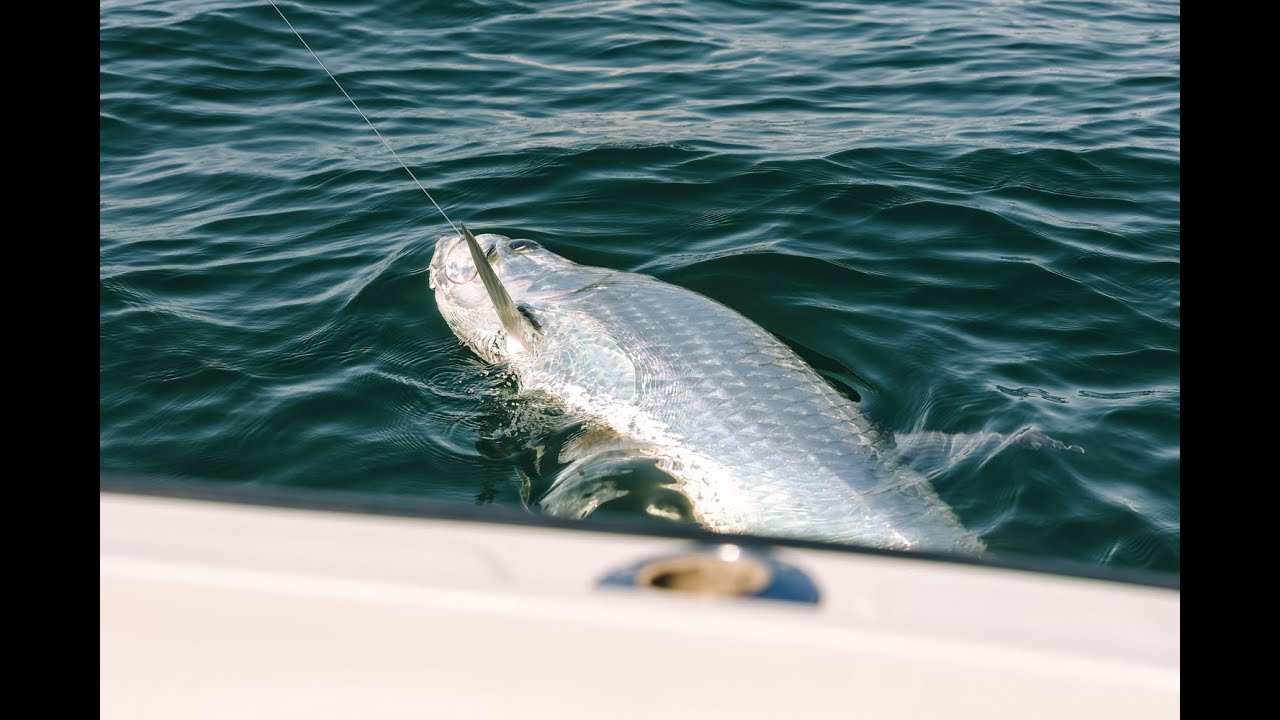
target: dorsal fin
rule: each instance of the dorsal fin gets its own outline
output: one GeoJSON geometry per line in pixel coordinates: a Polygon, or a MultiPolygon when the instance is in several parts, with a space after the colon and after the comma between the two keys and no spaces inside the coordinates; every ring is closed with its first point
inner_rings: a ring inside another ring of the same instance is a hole
{"type": "Polygon", "coordinates": [[[537,336],[537,329],[520,311],[494,272],[477,240],[464,223],[459,223],[461,231],[470,251],[471,256],[499,318],[509,337],[517,340],[526,352],[532,352],[532,342],[537,336]]]}

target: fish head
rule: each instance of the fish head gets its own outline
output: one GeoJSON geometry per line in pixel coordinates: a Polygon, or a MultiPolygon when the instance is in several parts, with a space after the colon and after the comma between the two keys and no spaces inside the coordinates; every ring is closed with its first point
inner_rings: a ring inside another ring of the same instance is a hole
{"type": "Polygon", "coordinates": [[[511,238],[491,233],[484,233],[474,236],[481,254],[513,305],[505,321],[499,308],[505,301],[496,300],[473,260],[474,256],[464,238],[458,235],[448,235],[438,238],[429,270],[429,284],[434,291],[438,307],[447,323],[456,335],[486,360],[495,364],[508,361],[513,354],[521,350],[533,350],[529,346],[536,341],[536,326],[531,309],[539,300],[589,284],[591,271],[551,252],[532,240],[511,238]],[[521,332],[512,332],[513,321],[530,325],[521,332]],[[513,346],[515,337],[523,339],[513,346]]]}

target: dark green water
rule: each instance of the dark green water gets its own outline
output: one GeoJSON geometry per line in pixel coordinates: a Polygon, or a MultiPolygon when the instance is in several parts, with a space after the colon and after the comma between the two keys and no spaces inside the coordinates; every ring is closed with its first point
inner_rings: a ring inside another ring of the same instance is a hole
{"type": "MultiPolygon", "coordinates": [[[[941,495],[999,553],[1178,573],[1180,566],[1180,5],[1166,2],[745,3],[725,2],[336,2],[281,7],[450,215],[478,230],[534,239],[577,262],[651,274],[725,302],[804,352],[829,357],[876,421],[894,431],[1011,432],[1031,424],[1086,454],[1012,449],[968,459],[934,481],[941,495]]],[[[266,2],[113,2],[101,2],[100,445],[102,471],[221,483],[336,489],[520,506],[517,460],[492,452],[496,424],[484,369],[445,327],[427,287],[426,266],[445,223],[266,2]]]]}

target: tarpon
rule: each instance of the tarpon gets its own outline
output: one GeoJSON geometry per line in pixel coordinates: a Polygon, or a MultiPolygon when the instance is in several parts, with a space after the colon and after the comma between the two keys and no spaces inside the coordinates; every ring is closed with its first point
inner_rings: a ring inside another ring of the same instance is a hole
{"type": "Polygon", "coordinates": [[[439,238],[430,267],[430,280],[440,312],[453,332],[485,361],[509,369],[523,392],[545,394],[571,412],[622,438],[670,475],[690,502],[696,522],[713,531],[800,538],[888,548],[974,553],[984,550],[984,541],[965,528],[925,476],[899,459],[884,436],[854,402],[836,390],[789,347],[743,315],[696,292],[644,275],[576,264],[529,240],[484,233],[475,237],[463,226],[462,235],[439,238]]]}
{"type": "MultiPolygon", "coordinates": [[[[462,224],[459,236],[440,237],[429,269],[439,309],[454,333],[486,361],[510,369],[524,392],[544,395],[593,427],[560,449],[561,460],[587,461],[584,437],[611,436],[609,453],[632,453],[648,459],[674,481],[676,491],[689,501],[694,520],[715,531],[804,538],[903,549],[980,553],[986,545],[963,526],[922,473],[911,468],[851,400],[840,394],[783,342],[732,309],[694,292],[643,275],[577,265],[529,241],[488,234],[476,238],[462,224]]],[[[993,441],[1071,448],[1028,427],[1011,437],[986,432],[974,439],[920,432],[915,443],[956,460],[993,441]]],[[[282,19],[449,224],[448,216],[273,1],[282,19]]],[[[556,511],[549,491],[541,500],[548,510],[556,511]]]]}

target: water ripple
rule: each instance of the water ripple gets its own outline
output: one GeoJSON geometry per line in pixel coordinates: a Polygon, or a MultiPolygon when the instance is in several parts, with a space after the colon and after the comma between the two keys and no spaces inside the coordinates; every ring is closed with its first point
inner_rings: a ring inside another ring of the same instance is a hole
{"type": "MultiPolygon", "coordinates": [[[[1008,433],[1030,426],[1089,450],[1086,455],[1007,450],[960,464],[935,480],[942,495],[998,552],[1178,571],[1180,534],[1180,7],[1172,2],[850,4],[841,2],[494,2],[414,0],[286,8],[295,24],[452,217],[480,229],[531,238],[580,263],[644,272],[693,289],[737,309],[820,362],[887,430],[1008,433]]],[[[476,362],[439,317],[424,275],[434,239],[448,228],[267,4],[106,0],[100,4],[100,445],[103,469],[234,482],[350,488],[521,506],[540,492],[520,440],[546,419],[507,404],[503,377],[476,362]]],[[[597,501],[609,480],[577,489],[597,501]]],[[[648,512],[614,498],[619,513],[648,512]]]]}

